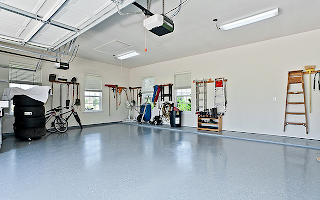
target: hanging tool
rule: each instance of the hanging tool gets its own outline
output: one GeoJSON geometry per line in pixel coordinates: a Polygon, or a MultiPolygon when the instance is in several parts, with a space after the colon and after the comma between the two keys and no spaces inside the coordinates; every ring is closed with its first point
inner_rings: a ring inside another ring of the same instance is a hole
{"type": "Polygon", "coordinates": [[[109,117],[111,114],[110,107],[110,103],[111,89],[112,87],[112,91],[114,92],[114,98],[116,98],[116,109],[118,109],[117,97],[117,93],[118,85],[113,85],[105,84],[105,86],[109,87],[109,117]]]}
{"type": "Polygon", "coordinates": [[[52,98],[51,99],[51,109],[53,109],[53,83],[52,81],[51,94],[52,98]]]}
{"type": "Polygon", "coordinates": [[[305,66],[306,71],[309,73],[309,102],[310,110],[309,108],[311,114],[311,76],[312,70],[313,72],[316,66],[314,65],[308,65],[310,66],[305,66]]]}
{"type": "Polygon", "coordinates": [[[74,83],[73,86],[73,95],[72,104],[73,106],[75,102],[74,101],[74,83]]]}
{"type": "Polygon", "coordinates": [[[115,94],[116,92],[116,110],[118,110],[118,96],[117,92],[118,90],[118,86],[116,84],[115,92],[116,90],[115,94]]]}
{"type": "Polygon", "coordinates": [[[142,93],[140,88],[139,87],[139,94],[138,92],[139,96],[140,106],[142,102],[141,103],[142,99],[142,93]]]}
{"type": "Polygon", "coordinates": [[[121,104],[121,97],[122,89],[124,89],[120,87],[119,89],[118,87],[119,99],[120,97],[119,102],[118,106],[122,105],[121,104]]]}
{"type": "Polygon", "coordinates": [[[67,97],[66,104],[66,108],[69,109],[70,102],[69,97],[69,88],[70,84],[67,84],[68,89],[67,90],[67,97]]]}
{"type": "MultiPolygon", "coordinates": [[[[319,73],[320,73],[320,72],[317,72],[316,72],[314,76],[313,90],[315,91],[315,87],[316,75],[319,73]]],[[[319,89],[320,91],[320,76],[319,74],[318,83],[319,89]]]]}
{"type": "Polygon", "coordinates": [[[75,105],[80,106],[79,92],[79,86],[77,83],[77,97],[75,103],[75,105]]]}
{"type": "Polygon", "coordinates": [[[110,95],[111,91],[111,88],[109,86],[109,116],[111,116],[110,105],[110,99],[111,93],[110,95]]]}

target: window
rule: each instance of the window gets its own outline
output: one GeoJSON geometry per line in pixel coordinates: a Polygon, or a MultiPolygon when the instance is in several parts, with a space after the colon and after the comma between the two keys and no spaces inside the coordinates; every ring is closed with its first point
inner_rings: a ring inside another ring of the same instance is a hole
{"type": "Polygon", "coordinates": [[[191,73],[182,73],[180,74],[175,74],[174,78],[175,80],[175,84],[174,84],[176,96],[176,104],[180,111],[191,111],[191,73]]]}
{"type": "Polygon", "coordinates": [[[154,87],[154,77],[150,77],[148,78],[143,78],[142,81],[142,102],[146,102],[146,101],[149,95],[149,102],[153,101],[152,100],[154,90],[153,85],[154,87]]]}
{"type": "MultiPolygon", "coordinates": [[[[33,66],[25,64],[20,63],[10,62],[9,65],[9,86],[10,88],[15,87],[20,88],[26,90],[36,86],[41,86],[41,69],[36,70],[36,66],[33,66]]],[[[10,100],[10,114],[13,115],[14,111],[14,107],[13,102],[14,101],[10,100]]]]}
{"type": "Polygon", "coordinates": [[[101,111],[102,109],[102,80],[101,76],[97,75],[86,74],[85,77],[85,95],[84,93],[85,99],[85,110],[88,111],[101,111]]]}

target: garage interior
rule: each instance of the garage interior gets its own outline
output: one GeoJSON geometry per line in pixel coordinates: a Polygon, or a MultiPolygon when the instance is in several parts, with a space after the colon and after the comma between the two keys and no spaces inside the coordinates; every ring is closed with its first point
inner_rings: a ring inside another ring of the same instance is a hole
{"type": "Polygon", "coordinates": [[[300,1],[295,0],[265,1],[241,0],[237,1],[153,0],[27,0],[2,0],[0,4],[0,92],[2,96],[0,103],[0,138],[1,199],[230,199],[319,199],[320,126],[318,122],[320,113],[320,64],[319,52],[320,46],[320,2],[312,0],[300,1]]]}

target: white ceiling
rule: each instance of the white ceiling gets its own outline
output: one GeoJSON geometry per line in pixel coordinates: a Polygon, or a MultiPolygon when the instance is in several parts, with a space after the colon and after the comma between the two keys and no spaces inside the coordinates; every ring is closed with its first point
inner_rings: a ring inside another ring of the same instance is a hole
{"type": "MultiPolygon", "coordinates": [[[[132,46],[132,47],[116,53],[117,55],[128,51],[135,50],[140,51],[142,55],[123,60],[123,66],[131,68],[184,57],[223,49],[276,38],[312,30],[320,28],[320,0],[270,0],[266,1],[248,0],[190,0],[184,4],[178,16],[173,19],[175,26],[174,32],[164,36],[159,37],[150,32],[147,32],[147,47],[148,51],[144,53],[145,45],[145,30],[142,24],[145,15],[121,16],[117,13],[80,36],[77,41],[80,46],[78,57],[104,62],[120,66],[120,61],[116,59],[110,54],[94,51],[94,49],[104,44],[117,40],[123,42],[132,46]],[[226,31],[217,30],[213,21],[214,17],[218,19],[218,24],[222,24],[276,8],[279,7],[279,16],[249,25],[226,31]]],[[[162,13],[162,0],[153,0],[150,11],[154,13],[162,13]]],[[[165,0],[165,11],[168,11],[178,5],[179,0],[165,0]]],[[[133,5],[130,5],[120,11],[124,12],[136,12],[140,10],[133,5]]],[[[138,0],[137,2],[146,7],[146,0],[138,0]]]]}
{"type": "MultiPolygon", "coordinates": [[[[190,0],[182,6],[180,13],[173,19],[175,26],[175,32],[159,37],[150,32],[146,31],[147,52],[144,52],[145,46],[145,30],[141,22],[145,18],[144,14],[123,16],[117,14],[115,4],[110,0],[1,0],[0,2],[8,5],[40,16],[44,19],[49,19],[79,29],[79,32],[74,32],[51,25],[45,25],[41,22],[4,10],[0,8],[0,38],[12,37],[19,41],[25,41],[42,46],[56,47],[79,35],[77,42],[80,46],[77,56],[88,59],[120,66],[120,62],[112,56],[135,50],[142,54],[123,61],[123,66],[131,68],[204,53],[262,41],[312,30],[320,29],[320,0],[270,0],[266,1],[248,0],[190,0]],[[279,16],[249,25],[226,31],[218,31],[212,19],[218,18],[219,25],[272,9],[279,7],[279,16]],[[104,18],[108,18],[81,35],[89,25],[98,22],[104,18]]],[[[134,0],[125,0],[121,7],[125,7],[121,12],[136,12],[141,10],[131,4],[134,0]]],[[[162,12],[162,0],[152,0],[151,10],[154,14],[162,12]]],[[[165,0],[165,13],[179,4],[180,0],[165,0]]],[[[147,0],[137,0],[137,2],[146,7],[147,0]]]]}

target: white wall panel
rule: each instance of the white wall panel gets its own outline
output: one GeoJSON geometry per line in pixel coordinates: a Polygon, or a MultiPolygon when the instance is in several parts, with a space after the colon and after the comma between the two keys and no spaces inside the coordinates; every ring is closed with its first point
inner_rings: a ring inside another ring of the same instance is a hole
{"type": "MultiPolygon", "coordinates": [[[[319,131],[320,127],[319,119],[320,113],[320,94],[319,90],[312,92],[312,114],[308,113],[309,134],[306,135],[304,126],[287,126],[286,132],[283,131],[287,78],[287,71],[304,69],[304,65],[317,65],[316,69],[320,70],[320,58],[319,54],[320,44],[320,30],[317,30],[303,33],[261,42],[237,47],[179,59],[131,69],[130,75],[131,85],[140,86],[142,77],[154,76],[156,85],[174,81],[174,74],[186,71],[191,71],[192,80],[197,79],[224,77],[228,79],[227,86],[227,98],[228,102],[226,115],[223,118],[223,130],[229,130],[240,131],[278,135],[283,135],[295,137],[320,139],[319,131]],[[277,101],[273,101],[273,97],[277,97],[277,101]]],[[[196,114],[183,115],[183,125],[196,127],[196,114]]],[[[192,83],[192,101],[195,102],[195,85],[192,83]]],[[[307,103],[309,99],[308,84],[305,84],[307,103]]],[[[208,105],[212,104],[214,95],[208,96],[208,105]]],[[[305,82],[308,83],[308,76],[305,74],[305,82]]],[[[195,103],[192,104],[193,114],[195,110],[195,103]]],[[[207,91],[213,93],[213,89],[207,91]]],[[[307,109],[309,113],[309,107],[307,104],[307,109]]]]}

